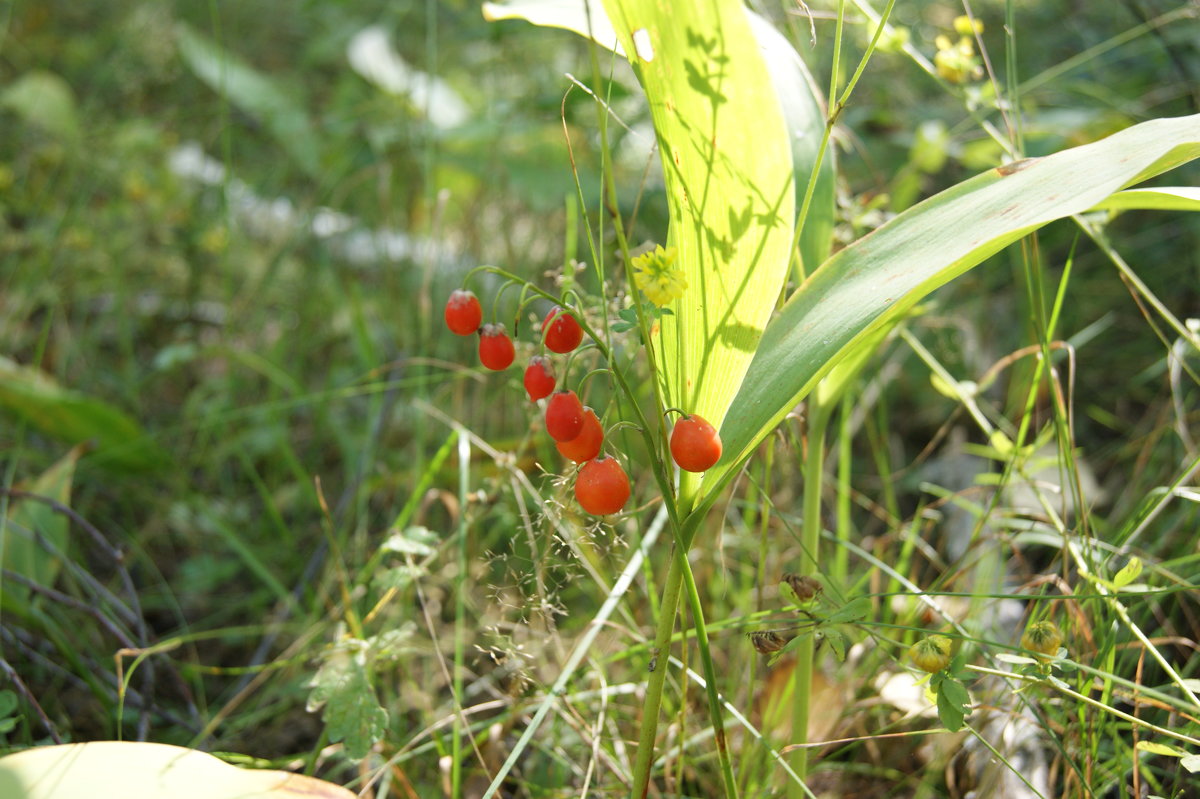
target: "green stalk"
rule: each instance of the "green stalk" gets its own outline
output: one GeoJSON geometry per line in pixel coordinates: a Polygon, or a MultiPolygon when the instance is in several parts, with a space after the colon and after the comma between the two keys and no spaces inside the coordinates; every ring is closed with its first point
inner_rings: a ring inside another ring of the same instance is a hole
{"type": "MultiPolygon", "coordinates": [[[[829,410],[810,401],[807,446],[803,467],[804,492],[803,497],[803,525],[801,533],[801,555],[799,563],[799,573],[806,575],[815,573],[819,564],[818,551],[821,529],[821,490],[824,465],[826,432],[830,415],[829,410]]],[[[793,682],[792,739],[796,743],[808,743],[808,722],[810,713],[812,676],[815,650],[813,636],[806,636],[798,650],[793,682]]],[[[802,780],[808,775],[807,748],[793,749],[791,765],[802,780]]],[[[797,799],[805,795],[804,785],[794,782],[788,782],[788,796],[797,799]]]]}

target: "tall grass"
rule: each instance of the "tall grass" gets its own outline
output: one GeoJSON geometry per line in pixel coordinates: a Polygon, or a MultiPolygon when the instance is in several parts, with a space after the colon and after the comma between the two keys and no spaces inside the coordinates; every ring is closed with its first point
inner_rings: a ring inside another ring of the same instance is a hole
{"type": "MultiPolygon", "coordinates": [[[[731,775],[738,793],[939,796],[1020,784],[1055,796],[1188,795],[1197,748],[1196,443],[1195,221],[1177,214],[1084,217],[1054,226],[937,293],[888,337],[835,401],[798,408],[725,492],[688,561],[695,597],[655,642],[672,541],[654,479],[638,475],[631,512],[611,526],[580,517],[514,376],[482,376],[469,346],[438,331],[438,307],[470,261],[494,262],[550,291],[566,263],[615,249],[612,215],[595,201],[608,162],[630,245],[664,236],[663,193],[622,155],[641,116],[628,83],[601,65],[588,98],[543,64],[559,57],[585,75],[588,55],[567,38],[517,27],[486,28],[471,9],[385,9],[400,48],[479,103],[479,127],[445,135],[344,68],[341,31],[376,20],[376,7],[290,9],[278,38],[274,14],[212,3],[203,15],[124,2],[101,20],[84,10],[16,5],[4,14],[4,84],[40,68],[66,79],[83,139],[51,132],[7,104],[0,141],[0,336],[6,356],[133,418],[170,460],[141,473],[81,458],[64,508],[47,506],[71,533],[66,551],[36,548],[57,574],[51,585],[29,584],[7,556],[2,590],[32,598],[3,605],[0,689],[19,698],[3,743],[13,748],[63,739],[147,737],[295,765],[380,796],[479,795],[503,768],[505,796],[622,795],[633,783],[650,653],[665,677],[650,769],[659,795],[715,796],[731,775]],[[287,196],[305,216],[324,204],[354,215],[363,230],[394,228],[453,245],[461,257],[441,260],[431,247],[406,260],[352,263],[332,240],[248,225],[229,192],[184,181],[166,166],[174,143],[193,138],[263,197],[287,196]],[[259,124],[196,80],[168,44],[180,18],[273,78],[307,111],[328,168],[314,184],[259,124]],[[751,633],[800,634],[813,624],[780,593],[783,573],[820,571],[825,614],[866,595],[871,613],[845,625],[845,660],[810,636],[811,660],[757,654],[751,633]],[[970,675],[971,711],[960,733],[945,732],[906,657],[910,644],[934,631],[952,637],[970,675]],[[1062,628],[1067,658],[1045,665],[1019,644],[1027,623],[1045,618],[1062,628]],[[318,712],[305,710],[318,671],[361,679],[318,712]],[[723,720],[730,764],[718,762],[713,718],[723,720]],[[693,628],[702,610],[710,674],[693,628]]],[[[1058,6],[979,8],[993,73],[961,85],[937,76],[934,40],[963,9],[900,3],[831,132],[845,165],[838,224],[847,237],[879,224],[912,175],[927,195],[1001,153],[1037,155],[1148,116],[1189,112],[1185,34],[1192,12],[1182,7],[1136,23],[1094,10],[1073,31],[1050,25],[1058,6]],[[943,166],[932,171],[917,128],[932,118],[944,122],[943,166]],[[1006,114],[985,111],[993,77],[1006,114]]],[[[1,429],[5,537],[17,536],[33,502],[25,493],[75,444],[6,408],[1,429]]],[[[848,69],[871,44],[878,15],[857,1],[852,10],[815,6],[813,64],[841,97],[848,69]]],[[[646,462],[649,447],[622,430],[631,459],[646,462]]]]}

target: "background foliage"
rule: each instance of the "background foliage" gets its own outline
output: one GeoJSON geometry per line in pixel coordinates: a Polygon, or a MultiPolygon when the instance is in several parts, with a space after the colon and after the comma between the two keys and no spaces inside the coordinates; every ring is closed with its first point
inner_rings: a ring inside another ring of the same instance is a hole
{"type": "MultiPolygon", "coordinates": [[[[555,454],[539,442],[515,378],[478,375],[470,346],[441,332],[440,303],[471,266],[490,262],[549,287],[573,259],[588,260],[581,224],[599,225],[598,208],[577,208],[575,174],[589,203],[598,195],[600,152],[588,49],[574,35],[484,19],[475,3],[117,2],[13,2],[0,10],[0,439],[5,527],[0,704],[0,733],[8,745],[139,736],[294,763],[349,784],[361,775],[341,754],[363,755],[382,729],[392,791],[423,796],[442,790],[454,702],[445,662],[463,628],[466,723],[479,726],[467,787],[495,768],[521,726],[522,703],[550,685],[653,515],[653,508],[613,529],[542,523],[524,485],[528,480],[552,509],[566,501],[555,454]],[[374,28],[418,76],[402,91],[352,65],[352,45],[374,28]],[[469,473],[456,460],[450,419],[477,435],[469,473]],[[456,565],[454,534],[469,519],[467,571],[456,565]]],[[[1076,603],[990,604],[976,562],[996,544],[1005,594],[1055,592],[1062,565],[1054,548],[1006,537],[1011,530],[1042,532],[1038,507],[986,493],[1004,463],[929,366],[980,383],[983,411],[990,419],[1021,419],[1034,363],[1011,355],[1036,341],[1038,291],[1053,288],[1074,253],[1057,335],[1073,344],[1075,458],[1097,537],[1140,554],[1162,594],[1132,605],[1137,621],[1193,680],[1198,623],[1195,496],[1156,506],[1164,486],[1196,482],[1180,465],[1196,460],[1196,357],[1167,358],[1178,338],[1127,289],[1107,254],[1065,223],[1046,228],[1033,245],[1046,285],[1035,285],[1016,246],[935,295],[900,339],[890,340],[846,404],[828,528],[928,589],[977,594],[974,607],[1016,642],[1024,612],[1073,621],[1069,650],[1103,669],[1158,685],[1162,677],[1076,603]]],[[[1129,0],[1120,4],[1014,3],[1025,152],[1035,156],[1089,141],[1145,119],[1200,111],[1195,4],[1129,0]]],[[[894,42],[872,60],[839,124],[839,237],[843,244],[918,200],[995,164],[1000,153],[977,124],[992,91],[986,79],[955,85],[929,75],[894,42]]],[[[732,490],[732,505],[707,537],[718,542],[697,564],[730,700],[780,743],[787,725],[768,713],[786,682],[787,660],[770,667],[749,646],[746,614],[779,610],[774,584],[797,558],[796,515],[803,425],[793,419],[732,490]]],[[[620,733],[633,717],[650,609],[642,600],[624,603],[573,685],[576,713],[562,712],[510,782],[514,796],[588,784],[620,788],[620,733]],[[572,765],[597,740],[597,776],[572,765]]],[[[830,747],[813,779],[871,795],[952,795],[970,769],[925,735],[830,747]]],[[[1190,214],[1131,212],[1112,219],[1104,234],[1142,280],[1179,318],[1200,316],[1200,228],[1190,214]]],[[[1114,739],[1105,717],[1047,702],[1038,720],[1058,784],[1113,792],[1133,779],[1128,729],[1114,739]]],[[[631,76],[616,68],[607,91],[622,214],[635,218],[634,243],[665,240],[666,206],[647,146],[648,117],[631,76]]],[[[876,650],[826,664],[827,739],[929,727],[883,695],[874,673],[900,670],[905,649],[858,635],[876,650]]],[[[813,3],[815,40],[799,8],[764,6],[827,86],[834,4],[813,3]]],[[[670,730],[666,791],[707,793],[713,765],[685,745],[704,728],[699,712],[670,730]]],[[[902,1],[892,16],[930,62],[962,6],[902,1]]],[[[896,590],[895,579],[843,546],[837,592],[896,590]]],[[[973,4],[996,78],[1005,83],[1004,3],[973,4]]],[[[768,757],[747,738],[737,745],[746,787],[778,784],[768,757]]],[[[1163,796],[1188,783],[1177,758],[1143,755],[1146,777],[1163,796]]],[[[873,623],[920,626],[916,610],[885,598],[875,604],[873,623]]],[[[856,60],[870,29],[854,15],[847,40],[856,60]]],[[[630,596],[655,597],[655,570],[647,566],[630,596]]],[[[1196,185],[1196,167],[1185,167],[1169,182],[1196,185]]],[[[700,695],[676,685],[676,712],[700,695]]]]}

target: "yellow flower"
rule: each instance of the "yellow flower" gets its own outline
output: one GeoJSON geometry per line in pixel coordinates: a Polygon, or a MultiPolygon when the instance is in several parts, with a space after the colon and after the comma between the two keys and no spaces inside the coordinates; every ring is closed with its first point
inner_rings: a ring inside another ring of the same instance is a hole
{"type": "Polygon", "coordinates": [[[915,665],[922,670],[932,674],[943,670],[948,667],[951,661],[952,643],[950,639],[941,635],[932,635],[924,638],[915,643],[909,650],[909,656],[915,665]]]}
{"type": "Polygon", "coordinates": [[[662,307],[681,296],[688,287],[686,279],[681,269],[675,267],[676,252],[675,248],[665,249],[660,244],[654,250],[635,257],[632,262],[635,285],[657,306],[662,307]]]}
{"type": "Polygon", "coordinates": [[[938,75],[951,83],[961,83],[982,77],[983,73],[979,60],[975,55],[974,46],[971,39],[964,37],[954,44],[947,36],[940,35],[934,40],[937,51],[934,60],[938,75]]]}
{"type": "MultiPolygon", "coordinates": [[[[1035,652],[1042,656],[1048,656],[1052,657],[1056,655],[1062,643],[1062,636],[1056,625],[1051,621],[1040,621],[1029,625],[1021,639],[1022,648],[1035,652]]],[[[1049,657],[1039,657],[1039,659],[1045,661],[1049,657]]]]}

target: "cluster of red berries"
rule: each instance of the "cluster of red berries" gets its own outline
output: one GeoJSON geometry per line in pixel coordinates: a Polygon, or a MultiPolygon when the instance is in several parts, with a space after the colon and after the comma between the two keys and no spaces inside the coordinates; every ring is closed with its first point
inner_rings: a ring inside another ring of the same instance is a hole
{"type": "MultiPolygon", "coordinates": [[[[572,389],[555,390],[557,383],[549,358],[538,354],[531,359],[524,373],[524,385],[531,402],[549,398],[545,407],[545,426],[561,455],[581,466],[576,477],[575,497],[585,512],[599,516],[617,513],[625,506],[631,492],[628,476],[617,459],[601,453],[605,432],[595,412],[583,404],[572,389]]],[[[444,313],[446,325],[455,334],[466,336],[479,332],[479,360],[489,370],[502,371],[511,366],[515,358],[514,344],[501,323],[482,325],[482,308],[476,296],[468,290],[458,289],[449,296],[444,313]]],[[[716,429],[699,415],[683,415],[674,427],[670,439],[670,451],[675,462],[683,471],[704,472],[719,460],[722,448],[716,429]]],[[[548,314],[540,327],[545,348],[559,354],[570,353],[582,343],[583,330],[576,318],[560,307],[555,307],[548,314]]]]}

